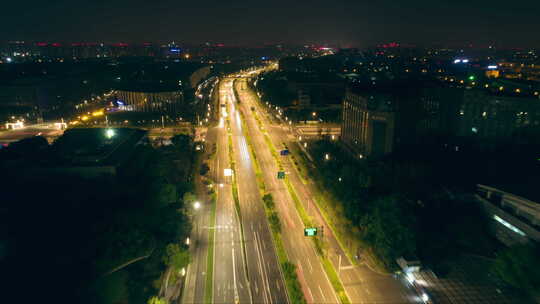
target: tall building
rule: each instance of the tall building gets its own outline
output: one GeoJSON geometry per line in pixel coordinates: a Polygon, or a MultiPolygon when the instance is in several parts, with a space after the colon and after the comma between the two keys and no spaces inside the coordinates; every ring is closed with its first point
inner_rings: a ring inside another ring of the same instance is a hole
{"type": "Polygon", "coordinates": [[[476,145],[486,146],[512,137],[522,128],[531,126],[540,127],[540,100],[536,91],[526,93],[517,89],[507,91],[493,85],[481,88],[457,87],[426,81],[393,81],[385,84],[355,85],[348,88],[343,102],[342,117],[341,140],[348,148],[360,157],[385,155],[392,152],[398,147],[422,142],[427,136],[434,135],[441,139],[446,138],[469,137],[474,138],[476,145]]]}
{"type": "Polygon", "coordinates": [[[396,119],[397,112],[395,100],[390,94],[378,93],[371,92],[367,94],[353,88],[349,88],[346,92],[342,112],[342,118],[341,139],[343,143],[360,157],[384,155],[392,151],[395,139],[396,119]]]}
{"type": "Polygon", "coordinates": [[[485,91],[475,90],[465,90],[463,93],[463,102],[459,114],[460,117],[458,135],[462,136],[473,135],[473,134],[483,138],[494,139],[511,137],[518,128],[530,126],[538,126],[540,122],[540,102],[539,98],[509,96],[489,94],[485,91]]]}

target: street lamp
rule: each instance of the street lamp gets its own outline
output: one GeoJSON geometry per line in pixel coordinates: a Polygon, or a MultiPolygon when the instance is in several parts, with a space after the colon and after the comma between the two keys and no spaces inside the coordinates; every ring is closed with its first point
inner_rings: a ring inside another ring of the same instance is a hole
{"type": "Polygon", "coordinates": [[[111,138],[115,135],[115,131],[112,129],[107,129],[106,132],[106,137],[110,139],[111,138]]]}
{"type": "Polygon", "coordinates": [[[316,112],[312,112],[312,116],[314,117],[318,114],[316,112]]]}
{"type": "Polygon", "coordinates": [[[196,210],[200,209],[201,205],[200,202],[196,201],[197,202],[194,202],[193,206],[195,210],[196,210]]]}

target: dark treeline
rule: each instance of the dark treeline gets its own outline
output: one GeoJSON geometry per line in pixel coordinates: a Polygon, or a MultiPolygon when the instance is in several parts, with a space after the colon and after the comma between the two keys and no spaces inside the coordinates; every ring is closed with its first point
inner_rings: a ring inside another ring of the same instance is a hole
{"type": "Polygon", "coordinates": [[[26,302],[39,301],[62,303],[146,303],[148,298],[157,294],[167,265],[176,268],[185,266],[189,260],[186,249],[182,244],[191,229],[182,197],[192,189],[191,177],[193,158],[191,137],[181,136],[172,140],[176,145],[158,149],[145,145],[137,146],[131,156],[119,169],[116,178],[81,179],[76,177],[42,176],[30,176],[13,173],[3,176],[1,184],[2,192],[1,197],[0,267],[3,279],[3,300],[16,299],[26,302]]]}
{"type": "Polygon", "coordinates": [[[345,152],[340,144],[329,140],[318,140],[310,145],[310,151],[316,162],[318,182],[334,199],[330,201],[351,224],[353,231],[360,231],[357,235],[387,269],[396,269],[395,259],[401,256],[420,258],[423,263],[442,275],[450,271],[453,263],[463,254],[479,255],[493,261],[492,272],[514,287],[519,287],[517,282],[529,281],[533,283],[520,286],[532,290],[540,286],[537,273],[524,271],[523,265],[538,265],[538,248],[531,246],[519,249],[506,249],[493,237],[491,222],[480,203],[472,195],[478,182],[496,186],[508,191],[516,191],[531,198],[538,198],[538,189],[530,186],[540,180],[540,163],[538,159],[540,144],[535,132],[529,130],[516,135],[512,140],[484,148],[463,140],[458,143],[431,142],[427,137],[423,144],[401,149],[390,155],[376,159],[354,159],[345,152]],[[325,161],[325,154],[329,154],[330,159],[325,161]],[[455,145],[460,147],[456,153],[455,145]]]}

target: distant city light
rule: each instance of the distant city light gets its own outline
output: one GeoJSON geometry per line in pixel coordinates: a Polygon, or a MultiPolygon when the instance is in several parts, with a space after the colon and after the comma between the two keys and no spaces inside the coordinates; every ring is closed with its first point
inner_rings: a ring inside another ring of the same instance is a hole
{"type": "Polygon", "coordinates": [[[200,202],[196,201],[197,202],[194,202],[193,206],[195,210],[199,209],[201,206],[200,202]]]}
{"type": "Polygon", "coordinates": [[[11,63],[12,62],[12,58],[11,57],[7,57],[6,60],[7,63],[11,63]]]}
{"type": "Polygon", "coordinates": [[[496,65],[488,65],[487,68],[490,69],[496,69],[499,67],[496,65]]]}

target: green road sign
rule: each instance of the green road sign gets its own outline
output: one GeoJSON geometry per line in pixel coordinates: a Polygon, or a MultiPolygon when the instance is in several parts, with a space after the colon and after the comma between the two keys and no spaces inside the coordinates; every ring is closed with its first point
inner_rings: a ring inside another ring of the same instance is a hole
{"type": "Polygon", "coordinates": [[[307,236],[316,236],[317,234],[317,228],[305,228],[304,231],[304,235],[307,236]]]}
{"type": "Polygon", "coordinates": [[[278,171],[277,178],[280,179],[284,179],[285,177],[285,172],[283,171],[278,171]]]}

